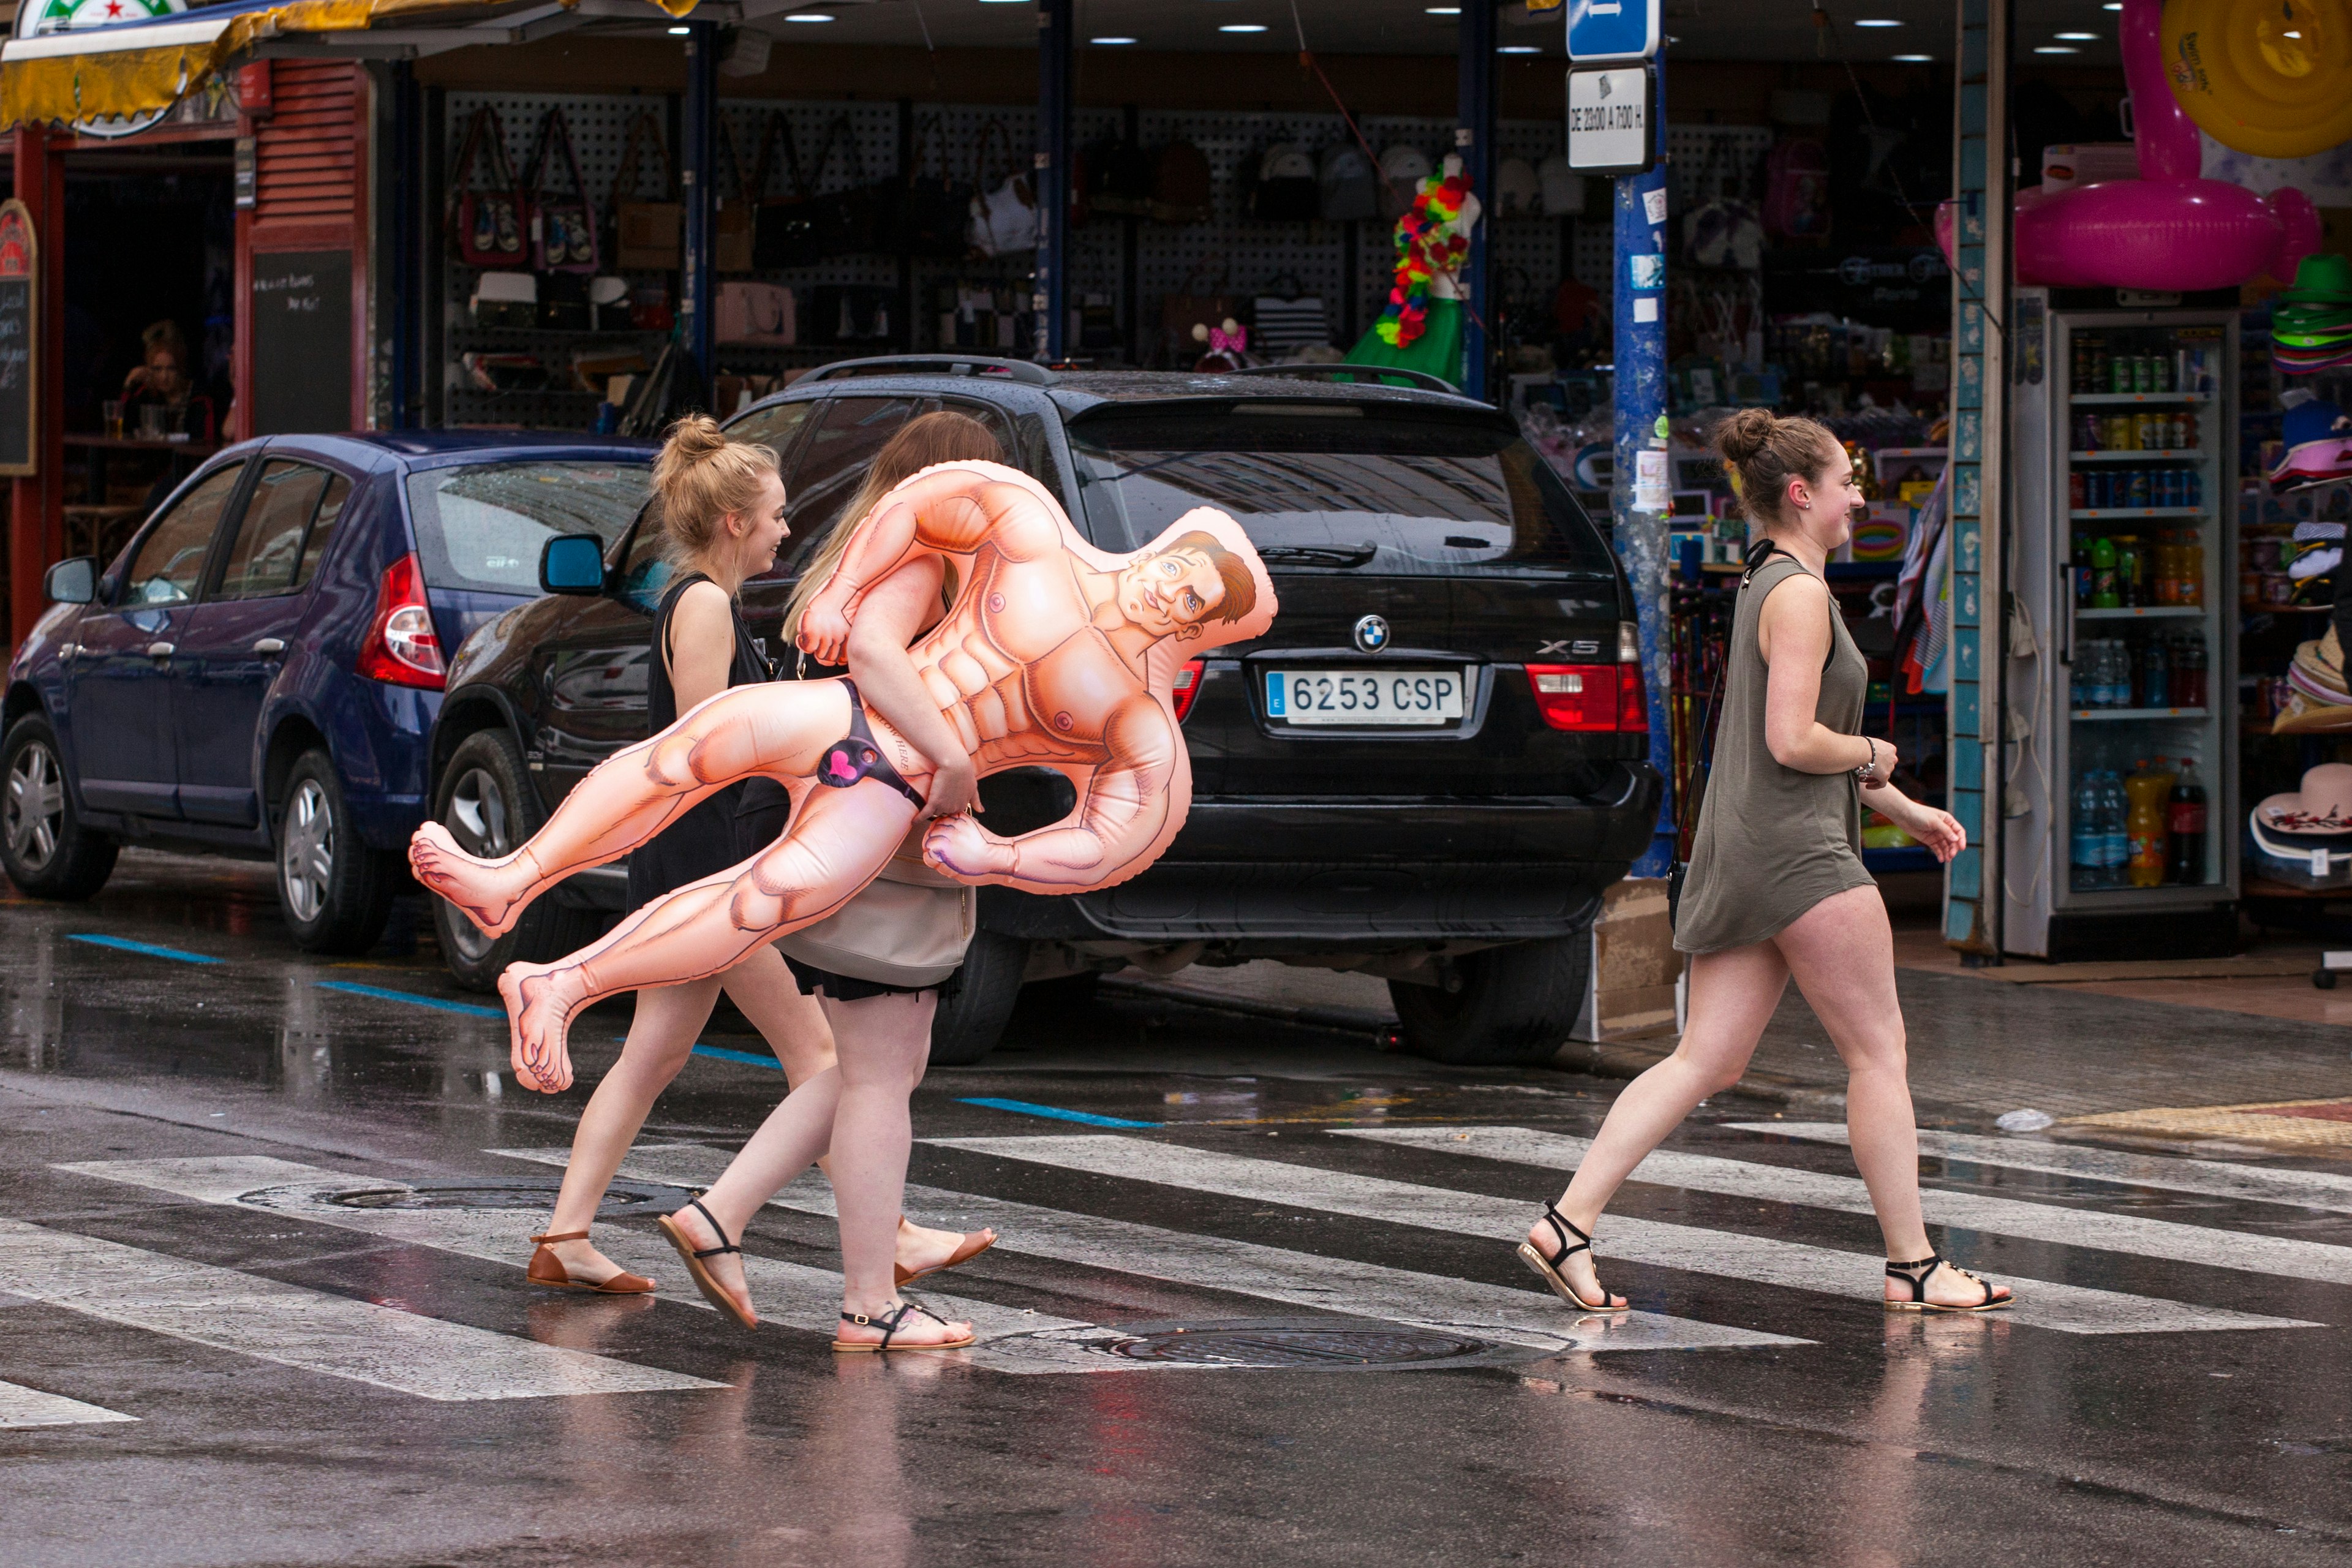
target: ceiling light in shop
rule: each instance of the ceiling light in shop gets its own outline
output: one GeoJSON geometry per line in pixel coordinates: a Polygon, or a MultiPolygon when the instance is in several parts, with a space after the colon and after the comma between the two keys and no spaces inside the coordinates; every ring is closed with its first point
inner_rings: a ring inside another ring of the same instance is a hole
{"type": "Polygon", "coordinates": [[[1926,54],[1902,54],[1892,57],[1893,60],[1898,63],[1932,63],[1933,57],[1926,54]]]}
{"type": "Polygon", "coordinates": [[[786,23],[805,24],[815,24],[829,23],[836,19],[832,14],[818,12],[804,12],[787,15],[781,19],[786,23]]]}
{"type": "Polygon", "coordinates": [[[1538,46],[1516,45],[1498,47],[1497,53],[1508,55],[1530,55],[1538,54],[1542,51],[1538,46]]]}
{"type": "Polygon", "coordinates": [[[691,30],[688,26],[680,26],[668,27],[666,31],[670,36],[682,37],[690,36],[691,30]]]}
{"type": "Polygon", "coordinates": [[[2070,46],[2042,46],[2035,48],[2033,52],[2039,55],[2074,55],[2080,51],[2070,46]]]}
{"type": "Polygon", "coordinates": [[[2062,32],[2053,36],[2058,40],[2068,42],[2098,42],[2099,35],[2084,32],[2062,32]]]}
{"type": "Polygon", "coordinates": [[[2120,0],[2107,0],[2107,3],[2102,5],[2102,10],[2109,12],[2119,12],[2124,8],[2120,0]]]}
{"type": "Polygon", "coordinates": [[[1264,25],[1249,24],[1223,25],[1218,29],[1221,33],[1233,34],[1255,34],[1266,32],[1267,28],[1264,25]]]}
{"type": "Polygon", "coordinates": [[[1461,15],[1461,6],[1432,6],[1426,8],[1426,15],[1440,16],[1455,16],[1461,15]]]}
{"type": "Polygon", "coordinates": [[[1139,41],[1133,37],[1099,37],[1089,39],[1090,44],[1100,46],[1118,46],[1131,45],[1139,41]]]}
{"type": "Polygon", "coordinates": [[[1888,28],[1900,27],[1906,24],[1901,20],[1890,18],[1865,18],[1856,20],[1853,25],[1858,27],[1875,28],[1888,28]]]}

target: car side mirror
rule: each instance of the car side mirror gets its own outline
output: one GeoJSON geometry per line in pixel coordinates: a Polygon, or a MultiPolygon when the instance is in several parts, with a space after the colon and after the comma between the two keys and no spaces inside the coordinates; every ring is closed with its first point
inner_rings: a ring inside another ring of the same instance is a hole
{"type": "Polygon", "coordinates": [[[554,595],[598,595],[604,592],[606,581],[603,542],[594,534],[576,534],[553,537],[544,544],[540,565],[540,583],[543,593],[554,595]]]}
{"type": "Polygon", "coordinates": [[[60,604],[85,605],[92,603],[97,595],[98,561],[92,556],[80,556],[60,561],[48,568],[44,580],[44,592],[48,601],[60,604]]]}

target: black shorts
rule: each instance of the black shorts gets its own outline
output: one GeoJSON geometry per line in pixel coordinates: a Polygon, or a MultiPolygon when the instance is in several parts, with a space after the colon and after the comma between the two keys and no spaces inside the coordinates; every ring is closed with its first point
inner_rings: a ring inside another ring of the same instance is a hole
{"type": "Polygon", "coordinates": [[[921,986],[908,986],[844,975],[803,962],[787,954],[784,958],[801,990],[807,994],[822,994],[838,1002],[852,1002],[885,995],[919,994],[924,992],[937,992],[942,1002],[953,996],[961,975],[960,969],[942,981],[921,986]]]}

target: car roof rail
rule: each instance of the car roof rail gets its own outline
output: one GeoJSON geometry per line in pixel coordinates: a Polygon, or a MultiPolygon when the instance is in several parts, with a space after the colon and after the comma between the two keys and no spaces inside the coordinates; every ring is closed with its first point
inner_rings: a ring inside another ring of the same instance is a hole
{"type": "Polygon", "coordinates": [[[817,367],[796,380],[795,384],[869,375],[938,374],[963,376],[1003,377],[1026,384],[1043,386],[1054,384],[1057,379],[1049,369],[1032,362],[979,355],[909,354],[866,357],[835,362],[817,367]]]}
{"type": "Polygon", "coordinates": [[[1345,363],[1301,363],[1244,367],[1219,374],[1241,376],[1276,376],[1326,379],[1343,377],[1350,381],[1378,382],[1402,380],[1413,389],[1437,392],[1459,397],[1466,395],[1453,384],[1432,374],[1402,367],[1345,363]]]}

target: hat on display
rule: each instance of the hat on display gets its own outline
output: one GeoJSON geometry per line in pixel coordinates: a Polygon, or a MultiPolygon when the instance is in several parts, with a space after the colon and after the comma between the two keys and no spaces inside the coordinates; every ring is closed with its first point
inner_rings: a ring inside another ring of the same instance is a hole
{"type": "Polygon", "coordinates": [[[2352,363],[2352,258],[2339,254],[2314,254],[2301,259],[2294,284],[2274,298],[2273,313],[2273,359],[2278,369],[2289,374],[2305,374],[2352,363]]]}
{"type": "Polygon", "coordinates": [[[2301,258],[2293,285],[2277,297],[2291,304],[2318,303],[2340,306],[2352,305],[2352,256],[2315,253],[2301,258]]]}
{"type": "Polygon", "coordinates": [[[1500,216],[1532,216],[1539,211],[1540,187],[1535,167],[1524,158],[1512,157],[1502,160],[1496,170],[1494,184],[1496,208],[1500,216]]]}
{"type": "Polygon", "coordinates": [[[2276,831],[2332,837],[2352,835],[2352,765],[2325,763],[2305,772],[2300,791],[2272,795],[2255,806],[2254,816],[2264,827],[2276,831]]]}
{"type": "MultiPolygon", "coordinates": [[[[2340,733],[2352,731],[2352,706],[2316,701],[2300,689],[2291,689],[2284,704],[2272,721],[2272,734],[2278,735],[2306,733],[2340,733]]],[[[2255,820],[2262,821],[2261,808],[2257,808],[2255,820]]]]}
{"type": "Polygon", "coordinates": [[[1427,155],[1409,144],[1397,143],[1384,151],[1381,159],[1381,175],[1408,201],[1417,194],[1420,184],[1431,177],[1434,168],[1427,155]]]}
{"type": "Polygon", "coordinates": [[[2313,398],[2285,411],[2283,422],[2284,452],[2269,474],[2273,482],[2284,480],[2301,481],[2335,478],[2352,473],[2352,423],[2336,404],[2313,398]]]}

